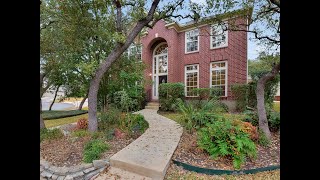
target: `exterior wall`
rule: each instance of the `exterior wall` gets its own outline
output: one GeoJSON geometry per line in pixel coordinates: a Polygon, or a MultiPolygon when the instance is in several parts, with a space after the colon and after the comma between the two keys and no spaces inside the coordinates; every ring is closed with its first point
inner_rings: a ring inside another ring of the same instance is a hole
{"type": "MultiPolygon", "coordinates": [[[[247,83],[247,33],[242,31],[228,31],[228,46],[226,47],[215,49],[210,49],[210,36],[208,36],[206,32],[210,32],[210,26],[208,25],[199,28],[200,32],[199,41],[199,51],[193,53],[185,54],[185,32],[177,32],[174,28],[168,29],[167,28],[164,21],[160,20],[154,27],[155,28],[149,30],[147,35],[142,38],[141,41],[143,46],[142,51],[142,56],[143,62],[147,65],[147,69],[145,71],[145,75],[146,79],[152,81],[152,76],[149,76],[150,72],[152,75],[152,56],[155,45],[160,41],[166,41],[168,45],[168,82],[180,82],[184,83],[185,74],[184,73],[185,65],[194,64],[199,64],[199,88],[206,88],[210,87],[210,62],[227,61],[228,68],[227,70],[228,74],[227,83],[227,98],[222,98],[229,100],[233,99],[230,89],[231,85],[237,83],[247,83]]],[[[152,88],[151,83],[146,86],[147,93],[151,93],[152,88]]],[[[246,23],[246,19],[237,19],[235,23],[246,23]]]]}

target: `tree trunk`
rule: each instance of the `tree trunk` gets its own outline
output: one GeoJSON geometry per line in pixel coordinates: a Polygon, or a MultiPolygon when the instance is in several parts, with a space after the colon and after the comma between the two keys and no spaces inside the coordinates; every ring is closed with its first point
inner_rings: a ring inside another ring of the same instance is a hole
{"type": "Polygon", "coordinates": [[[86,95],[82,100],[78,108],[78,110],[82,110],[83,105],[85,101],[88,97],[89,91],[86,93],[86,95]]]}
{"type": "Polygon", "coordinates": [[[46,128],[44,122],[44,121],[42,117],[42,101],[40,97],[40,129],[46,128]]]}
{"type": "Polygon", "coordinates": [[[54,98],[51,104],[50,103],[49,111],[51,111],[53,105],[56,99],[57,94],[60,87],[60,85],[58,85],[55,92],[54,98]]]}
{"type": "Polygon", "coordinates": [[[256,96],[257,94],[257,105],[259,121],[259,129],[261,129],[269,140],[271,138],[271,134],[269,129],[267,117],[265,107],[264,92],[265,94],[265,86],[268,81],[272,79],[279,73],[280,69],[280,63],[278,63],[278,64],[274,66],[272,70],[268,73],[260,78],[257,83],[256,96]]]}

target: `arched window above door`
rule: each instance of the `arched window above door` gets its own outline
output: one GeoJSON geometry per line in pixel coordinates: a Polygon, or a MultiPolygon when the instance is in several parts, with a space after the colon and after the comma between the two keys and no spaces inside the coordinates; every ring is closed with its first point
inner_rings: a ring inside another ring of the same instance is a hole
{"type": "Polygon", "coordinates": [[[168,45],[167,44],[163,44],[158,47],[157,48],[155,51],[155,55],[167,53],[168,51],[168,45]]]}

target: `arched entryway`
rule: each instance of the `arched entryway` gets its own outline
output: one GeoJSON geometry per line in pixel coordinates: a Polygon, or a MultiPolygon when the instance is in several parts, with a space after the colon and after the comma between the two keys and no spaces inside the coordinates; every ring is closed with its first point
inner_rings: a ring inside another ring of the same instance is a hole
{"type": "Polygon", "coordinates": [[[152,89],[152,100],[158,100],[159,98],[159,91],[158,91],[160,83],[167,83],[168,69],[168,46],[166,42],[163,42],[159,44],[154,48],[152,62],[152,78],[153,82],[152,89]]]}

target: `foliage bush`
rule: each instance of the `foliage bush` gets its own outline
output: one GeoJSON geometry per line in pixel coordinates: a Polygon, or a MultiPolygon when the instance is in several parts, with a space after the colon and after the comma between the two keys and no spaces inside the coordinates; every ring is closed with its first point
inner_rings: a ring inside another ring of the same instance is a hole
{"type": "Polygon", "coordinates": [[[100,159],[101,154],[107,150],[109,149],[109,145],[103,142],[102,140],[98,139],[94,139],[92,140],[91,140],[85,144],[83,156],[83,161],[86,163],[92,163],[93,159],[94,160],[100,159]]]}
{"type": "Polygon", "coordinates": [[[129,111],[134,109],[135,106],[138,106],[138,104],[137,100],[132,100],[134,99],[130,98],[126,91],[122,90],[123,91],[118,91],[114,93],[114,105],[123,112],[129,112],[129,111]]]}
{"type": "Polygon", "coordinates": [[[111,125],[113,125],[119,123],[121,119],[121,111],[118,109],[112,106],[110,106],[108,110],[105,112],[100,112],[102,113],[98,115],[98,129],[101,131],[105,131],[109,129],[111,125]]]}
{"type": "Polygon", "coordinates": [[[90,134],[87,130],[81,129],[80,130],[76,130],[71,133],[71,136],[76,137],[83,137],[91,135],[90,134]]]}
{"type": "Polygon", "coordinates": [[[127,114],[124,119],[121,120],[120,122],[121,122],[119,126],[122,131],[124,131],[130,135],[131,134],[136,132],[140,132],[143,133],[149,126],[148,122],[145,120],[143,115],[139,114],[127,114]]]}
{"type": "Polygon", "coordinates": [[[259,135],[257,129],[257,127],[253,126],[251,123],[242,121],[237,119],[238,120],[233,120],[233,123],[236,125],[240,126],[241,130],[246,133],[249,134],[250,139],[254,141],[255,141],[259,139],[259,135]]]}
{"type": "Polygon", "coordinates": [[[249,122],[254,126],[258,126],[259,122],[259,120],[258,116],[257,111],[253,110],[245,110],[243,114],[245,115],[243,121],[248,122],[249,122]]]}
{"type": "Polygon", "coordinates": [[[178,109],[182,114],[180,121],[185,128],[189,131],[191,131],[194,129],[198,129],[202,127],[208,122],[212,122],[219,117],[215,115],[216,113],[221,112],[220,104],[218,100],[217,102],[216,99],[212,99],[208,101],[203,101],[200,105],[196,103],[198,105],[194,105],[193,101],[185,102],[184,103],[181,99],[177,99],[176,105],[178,109]],[[198,108],[195,107],[198,106],[198,108]]]}
{"type": "MultiPolygon", "coordinates": [[[[268,121],[268,125],[269,125],[271,131],[278,131],[280,128],[280,112],[278,112],[274,111],[271,107],[267,105],[266,108],[266,112],[268,121]]],[[[246,122],[250,122],[252,125],[257,126],[259,125],[259,121],[258,114],[256,110],[246,110],[245,112],[244,110],[244,115],[245,115],[243,119],[242,120],[246,122]]]]}
{"type": "MultiPolygon", "coordinates": [[[[236,109],[241,112],[245,110],[247,106],[252,108],[256,108],[257,104],[256,89],[257,83],[258,82],[254,81],[247,84],[235,84],[231,86],[231,90],[233,95],[234,95],[236,103],[236,109]]],[[[277,91],[278,79],[267,82],[265,88],[265,102],[266,106],[270,106],[271,107],[273,106],[274,96],[275,96],[277,91]]]]}
{"type": "Polygon", "coordinates": [[[159,97],[160,109],[164,111],[175,111],[176,109],[176,102],[178,98],[183,99],[184,99],[184,84],[180,83],[163,83],[159,85],[159,97]]]}
{"type": "Polygon", "coordinates": [[[76,129],[85,129],[83,130],[88,129],[88,119],[86,118],[82,118],[77,121],[76,129]]]}
{"type": "Polygon", "coordinates": [[[246,157],[255,158],[257,154],[256,147],[253,141],[250,139],[248,134],[241,130],[240,126],[233,123],[231,120],[226,119],[224,120],[217,120],[211,123],[207,123],[205,127],[201,128],[198,132],[198,140],[197,142],[200,148],[205,150],[210,154],[212,158],[223,157],[227,156],[232,157],[233,161],[234,168],[239,169],[245,161],[246,157]]]}
{"type": "Polygon", "coordinates": [[[264,147],[268,147],[271,143],[271,142],[267,137],[262,130],[259,129],[258,131],[259,135],[258,143],[262,146],[264,147]]]}
{"type": "Polygon", "coordinates": [[[42,142],[44,140],[51,140],[60,138],[64,136],[61,130],[58,128],[51,129],[43,128],[44,129],[40,129],[40,142],[42,142]]]}
{"type": "Polygon", "coordinates": [[[100,87],[98,93],[98,111],[104,111],[108,108],[109,104],[114,103],[114,98],[115,92],[121,91],[125,91],[130,98],[137,104],[131,108],[132,111],[136,111],[144,107],[146,100],[146,95],[144,89],[145,83],[144,74],[145,64],[142,62],[138,62],[133,59],[121,57],[121,58],[113,63],[110,68],[105,74],[102,79],[100,83],[100,87]]]}
{"type": "Polygon", "coordinates": [[[280,112],[272,111],[271,111],[268,118],[268,124],[270,128],[271,131],[278,131],[280,128],[280,112]]]}

